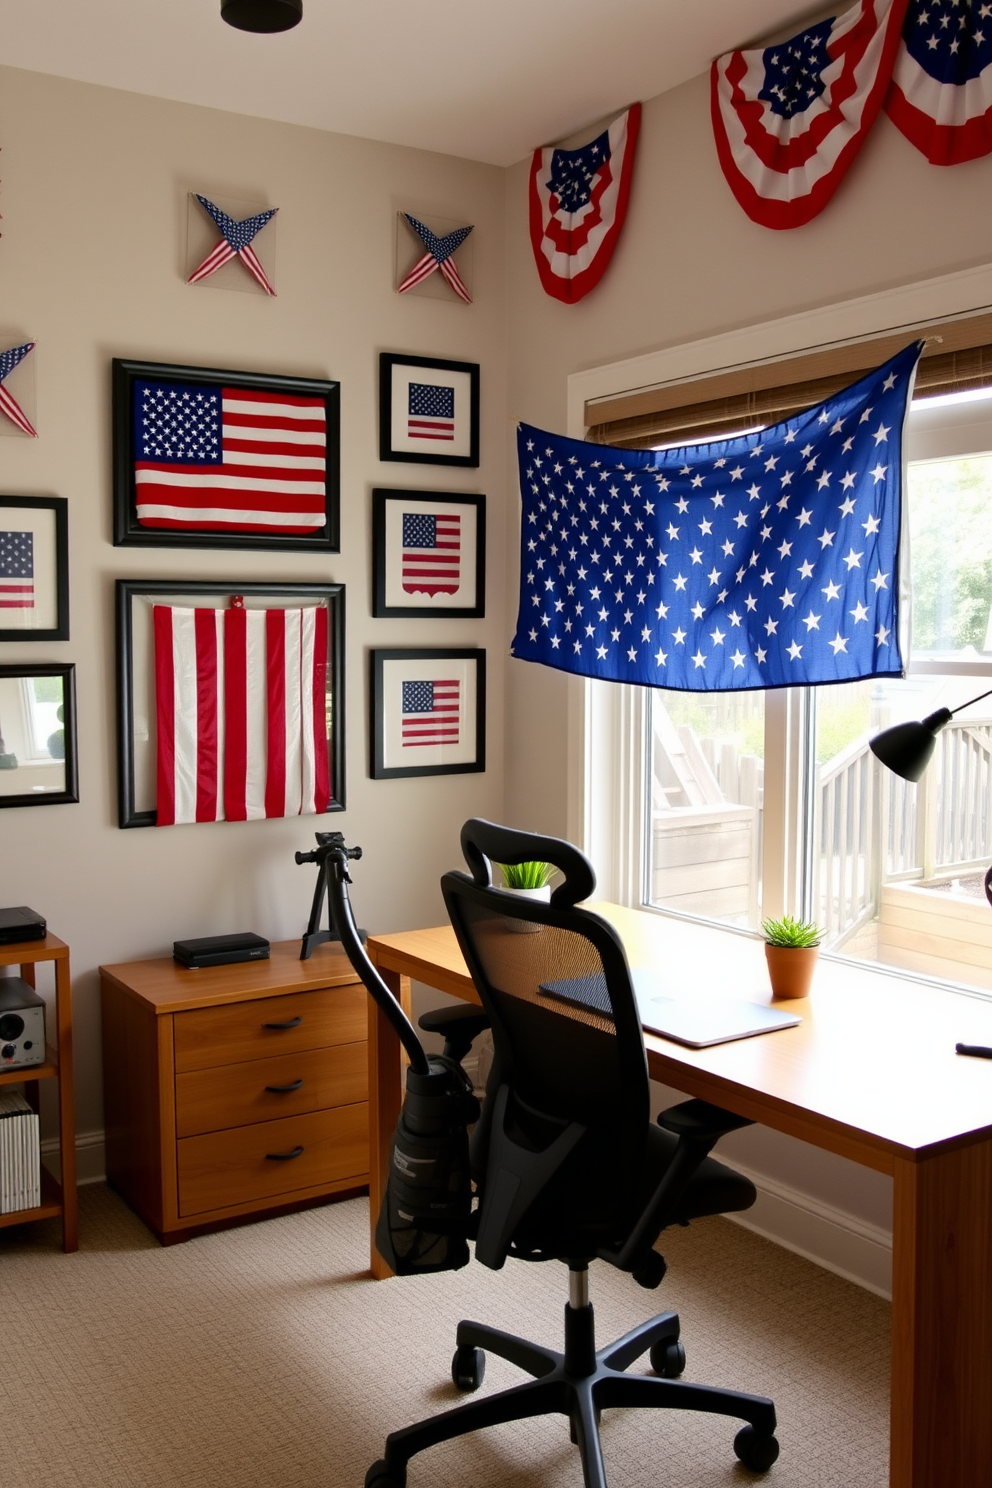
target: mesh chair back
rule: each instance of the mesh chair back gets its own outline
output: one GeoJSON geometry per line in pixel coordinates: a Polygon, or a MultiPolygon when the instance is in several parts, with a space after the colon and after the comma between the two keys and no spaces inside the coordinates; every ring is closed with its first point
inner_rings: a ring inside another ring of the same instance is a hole
{"type": "Polygon", "coordinates": [[[580,1212],[583,1233],[621,1230],[632,1214],[649,1120],[648,1072],[640,1024],[623,947],[609,923],[575,904],[591,892],[595,882],[589,863],[570,844],[472,820],[464,827],[461,841],[474,874],[449,873],[441,880],[446,905],[469,969],[492,1024],[497,1085],[505,1089],[505,1131],[513,1141],[537,1151],[545,1150],[564,1129],[582,1128],[581,1138],[530,1215],[530,1244],[543,1243],[532,1231],[574,1224],[580,1212]],[[492,886],[491,862],[553,861],[566,876],[547,905],[492,886]]]}

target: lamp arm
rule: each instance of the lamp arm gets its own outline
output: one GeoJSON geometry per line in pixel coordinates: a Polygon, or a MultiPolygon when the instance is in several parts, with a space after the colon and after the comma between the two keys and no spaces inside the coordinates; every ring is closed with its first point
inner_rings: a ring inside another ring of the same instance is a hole
{"type": "Polygon", "coordinates": [[[992,696],[992,689],[989,690],[972,699],[953,710],[950,710],[951,716],[977,702],[982,700],[987,697],[992,696]]]}

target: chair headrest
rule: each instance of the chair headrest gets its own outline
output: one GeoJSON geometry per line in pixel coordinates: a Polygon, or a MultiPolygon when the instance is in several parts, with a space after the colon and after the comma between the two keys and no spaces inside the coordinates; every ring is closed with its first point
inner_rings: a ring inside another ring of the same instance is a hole
{"type": "Polygon", "coordinates": [[[492,887],[492,862],[514,865],[534,861],[548,862],[561,871],[565,880],[552,891],[551,905],[564,910],[592,896],[597,882],[592,865],[580,850],[564,840],[524,831],[480,819],[469,819],[461,830],[461,847],[475,883],[481,887],[492,887]]]}

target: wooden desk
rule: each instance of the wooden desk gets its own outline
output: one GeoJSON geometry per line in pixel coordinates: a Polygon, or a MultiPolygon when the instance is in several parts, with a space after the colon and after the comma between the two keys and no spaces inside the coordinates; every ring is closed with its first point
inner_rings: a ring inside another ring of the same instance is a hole
{"type": "MultiPolygon", "coordinates": [[[[790,1004],[804,1019],[798,1028],[696,1051],[656,1037],[646,1037],[651,1077],[893,1177],[894,1199],[890,1488],[977,1488],[992,1481],[992,1064],[955,1055],[956,1040],[992,1045],[992,1003],[841,963],[824,961],[818,967],[811,1000],[790,1004]]],[[[591,906],[616,926],[632,964],[660,968],[675,988],[703,996],[724,991],[755,1001],[770,1000],[761,942],[643,912],[598,903],[591,906]]],[[[450,927],[369,938],[368,952],[391,988],[408,1001],[410,978],[469,1001],[478,1000],[450,927]]],[[[378,1210],[400,1098],[399,1041],[370,1003],[370,1193],[373,1222],[378,1210]]],[[[377,1277],[390,1274],[372,1244],[372,1270],[377,1277]]]]}

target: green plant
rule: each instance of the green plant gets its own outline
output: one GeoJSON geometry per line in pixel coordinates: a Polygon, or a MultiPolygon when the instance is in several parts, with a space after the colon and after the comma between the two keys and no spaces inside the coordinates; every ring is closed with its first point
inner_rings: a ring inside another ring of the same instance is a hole
{"type": "Polygon", "coordinates": [[[499,864],[507,888],[516,889],[538,889],[547,886],[556,872],[554,865],[539,861],[531,861],[518,864],[499,864]]]}
{"type": "Polygon", "coordinates": [[[797,948],[808,948],[819,946],[824,931],[814,923],[809,921],[801,921],[788,915],[778,919],[765,919],[762,923],[761,930],[766,943],[773,946],[797,948]]]}

